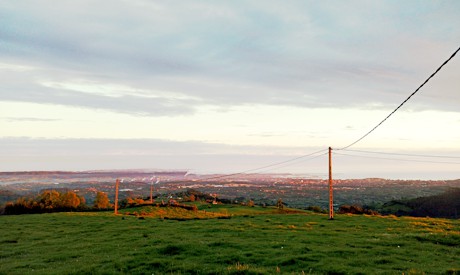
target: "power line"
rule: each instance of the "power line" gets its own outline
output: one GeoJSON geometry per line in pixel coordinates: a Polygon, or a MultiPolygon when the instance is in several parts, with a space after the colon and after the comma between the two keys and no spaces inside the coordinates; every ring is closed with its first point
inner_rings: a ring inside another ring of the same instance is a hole
{"type": "Polygon", "coordinates": [[[286,164],[281,166],[276,167],[267,169],[263,169],[259,172],[263,172],[270,171],[286,167],[303,162],[315,159],[319,157],[327,155],[328,154],[327,152],[322,154],[321,154],[307,159],[298,161],[291,163],[286,164]]]}
{"type": "MultiPolygon", "coordinates": [[[[206,181],[224,178],[240,175],[265,169],[265,168],[269,168],[277,166],[298,160],[304,158],[308,157],[327,151],[326,149],[323,149],[318,151],[308,154],[293,158],[283,161],[267,165],[260,167],[247,170],[235,173],[217,176],[207,178],[203,179],[199,179],[198,181],[206,181]]],[[[320,155],[310,158],[313,159],[318,157],[322,155],[320,155]]]]}
{"type": "Polygon", "coordinates": [[[460,165],[460,162],[453,162],[435,161],[422,160],[406,159],[389,158],[377,157],[369,156],[355,155],[340,153],[335,152],[334,154],[339,155],[354,157],[368,158],[373,159],[378,159],[387,160],[398,161],[415,162],[428,163],[447,164],[455,164],[460,165]]]}
{"type": "Polygon", "coordinates": [[[440,71],[442,67],[448,63],[460,50],[460,48],[458,48],[441,66],[424,81],[415,91],[411,94],[395,109],[386,117],[379,123],[377,125],[364,135],[355,141],[348,145],[342,148],[338,149],[339,150],[343,150],[348,148],[354,145],[366,137],[376,129],[382,124],[392,115],[400,108],[414,95],[433,77],[440,71]]]}
{"type": "MultiPolygon", "coordinates": [[[[286,165],[281,167],[292,165],[293,161],[315,155],[315,156],[310,159],[313,159],[321,156],[325,154],[316,155],[324,152],[328,150],[323,149],[309,154],[289,159],[285,161],[275,163],[256,168],[250,169],[235,173],[216,176],[211,177],[202,179],[198,179],[198,181],[206,181],[224,178],[240,175],[248,173],[262,170],[278,166],[289,163],[291,164],[286,165]]],[[[448,63],[460,50],[459,48],[433,73],[411,94],[395,109],[386,117],[368,132],[364,135],[355,141],[348,145],[336,150],[345,150],[350,147],[354,145],[366,137],[375,130],[406,103],[409,99],[417,93],[424,85],[440,71],[442,67],[448,63]]],[[[394,153],[394,155],[407,155],[411,156],[432,157],[442,157],[440,156],[416,155],[402,154],[398,154],[394,153]]],[[[423,162],[442,163],[450,163],[448,162],[436,162],[428,161],[406,160],[409,161],[423,162]]],[[[347,156],[361,157],[374,158],[378,157],[360,156],[349,155],[347,156]]],[[[398,160],[402,160],[400,159],[379,158],[381,159],[398,160]]],[[[372,152],[368,151],[367,153],[380,153],[378,152],[372,152]]],[[[346,154],[334,153],[341,155],[348,155],[346,154]]],[[[457,158],[455,157],[447,157],[450,158],[457,158]]],[[[352,149],[347,151],[353,151],[352,149]]],[[[460,164],[459,162],[454,164],[460,164]]]]}
{"type": "Polygon", "coordinates": [[[362,153],[379,154],[389,155],[406,156],[420,157],[435,158],[443,158],[460,159],[460,157],[456,156],[446,156],[434,155],[416,154],[398,153],[386,152],[368,151],[362,150],[358,150],[342,149],[345,151],[362,153]]]}
{"type": "MultiPolygon", "coordinates": [[[[255,168],[242,171],[234,173],[216,176],[209,177],[195,180],[195,182],[200,182],[213,180],[225,178],[244,174],[252,172],[258,171],[269,168],[274,167],[292,162],[298,160],[309,157],[312,157],[303,161],[314,159],[323,155],[325,154],[321,154],[319,153],[323,153],[327,151],[327,149],[323,149],[321,150],[304,155],[279,162],[255,168]]],[[[187,182],[183,180],[179,180],[181,181],[171,181],[167,183],[176,183],[187,182]]],[[[281,167],[285,167],[291,165],[293,164],[289,164],[281,167]]]]}

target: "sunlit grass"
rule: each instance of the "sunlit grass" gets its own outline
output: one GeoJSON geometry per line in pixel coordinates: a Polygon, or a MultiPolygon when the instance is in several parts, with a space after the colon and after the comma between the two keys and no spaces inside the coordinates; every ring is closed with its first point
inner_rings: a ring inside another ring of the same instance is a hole
{"type": "Polygon", "coordinates": [[[256,206],[250,207],[246,206],[218,204],[214,205],[200,202],[196,202],[187,204],[197,206],[197,211],[192,211],[177,207],[170,207],[148,206],[128,208],[120,210],[118,214],[125,215],[131,215],[139,217],[143,217],[167,219],[185,220],[192,219],[225,218],[230,218],[234,216],[243,216],[248,217],[256,215],[279,214],[293,214],[306,213],[306,211],[291,208],[279,209],[275,207],[266,207],[256,206]]]}
{"type": "Polygon", "coordinates": [[[198,219],[219,218],[223,218],[230,217],[227,213],[215,212],[210,212],[202,210],[192,211],[180,208],[166,207],[159,207],[148,206],[144,207],[140,207],[125,209],[118,212],[123,215],[133,215],[139,217],[143,217],[167,219],[182,219],[186,220],[191,219],[198,219]]]}
{"type": "MultiPolygon", "coordinates": [[[[64,213],[12,216],[0,216],[0,274],[86,274],[90,273],[167,274],[410,274],[457,274],[460,267],[460,220],[337,215],[335,220],[330,221],[327,216],[307,212],[288,215],[279,214],[276,209],[264,208],[236,207],[220,206],[208,208],[207,213],[231,215],[231,219],[221,219],[206,217],[202,219],[165,219],[155,213],[159,209],[139,208],[127,209],[122,211],[154,213],[153,216],[115,215],[111,212],[89,213],[64,213]]],[[[175,208],[173,214],[185,214],[175,208]]]]}

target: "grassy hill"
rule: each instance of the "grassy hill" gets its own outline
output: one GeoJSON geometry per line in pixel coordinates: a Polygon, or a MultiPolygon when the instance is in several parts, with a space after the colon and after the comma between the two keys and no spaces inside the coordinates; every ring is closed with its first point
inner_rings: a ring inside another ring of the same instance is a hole
{"type": "Polygon", "coordinates": [[[452,218],[457,219],[460,215],[460,188],[449,188],[446,192],[436,195],[403,200],[394,200],[386,203],[375,209],[381,213],[386,214],[404,215],[420,217],[427,217],[425,216],[433,217],[452,218]]]}
{"type": "Polygon", "coordinates": [[[199,205],[199,210],[180,214],[185,209],[146,207],[123,210],[121,215],[116,216],[109,212],[83,213],[62,213],[10,216],[0,216],[0,274],[117,274],[121,273],[134,274],[403,274],[460,274],[460,221],[423,218],[337,215],[335,220],[328,220],[327,215],[296,211],[280,211],[274,208],[250,207],[222,205],[199,205]]]}

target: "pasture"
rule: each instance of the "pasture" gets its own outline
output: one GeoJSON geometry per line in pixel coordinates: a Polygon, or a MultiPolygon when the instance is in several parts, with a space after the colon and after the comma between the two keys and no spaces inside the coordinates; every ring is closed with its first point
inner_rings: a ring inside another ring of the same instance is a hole
{"type": "Polygon", "coordinates": [[[404,274],[460,274],[460,221],[440,219],[337,215],[335,220],[328,220],[327,216],[304,211],[281,212],[274,208],[231,206],[201,206],[199,212],[204,210],[211,215],[198,216],[188,213],[186,218],[181,218],[180,210],[162,209],[151,207],[124,210],[117,216],[110,212],[62,213],[10,216],[0,216],[0,274],[404,274]]]}

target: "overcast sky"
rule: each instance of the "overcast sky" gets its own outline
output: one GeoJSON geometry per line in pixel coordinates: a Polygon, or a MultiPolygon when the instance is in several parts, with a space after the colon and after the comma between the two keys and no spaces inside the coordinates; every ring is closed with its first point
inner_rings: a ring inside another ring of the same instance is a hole
{"type": "MultiPolygon", "coordinates": [[[[460,1],[153,1],[141,0],[113,1],[0,1],[0,171],[35,170],[82,170],[135,168],[162,169],[186,169],[198,173],[226,173],[239,172],[302,156],[328,147],[341,148],[358,139],[390,113],[460,46],[460,1]]],[[[456,56],[414,97],[378,129],[350,149],[414,154],[447,155],[455,158],[422,159],[444,163],[410,162],[415,157],[402,157],[405,161],[334,155],[336,177],[436,178],[443,179],[460,178],[460,151],[460,56],[456,56]]],[[[295,161],[290,165],[260,172],[290,172],[319,177],[327,177],[327,158],[322,156],[312,160],[295,161]]],[[[372,154],[368,156],[390,158],[386,155],[372,154]]],[[[358,152],[336,152],[350,155],[358,152]]]]}

